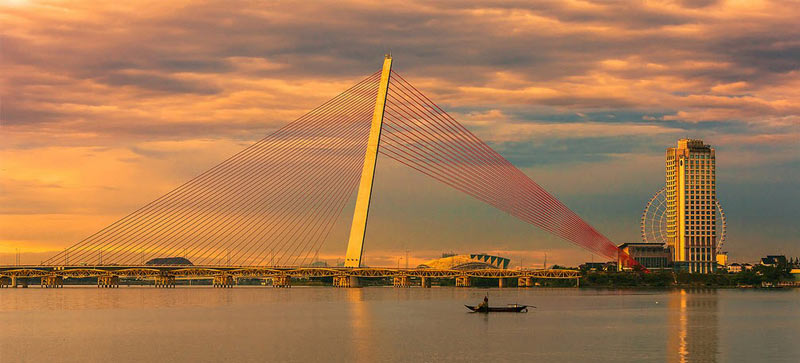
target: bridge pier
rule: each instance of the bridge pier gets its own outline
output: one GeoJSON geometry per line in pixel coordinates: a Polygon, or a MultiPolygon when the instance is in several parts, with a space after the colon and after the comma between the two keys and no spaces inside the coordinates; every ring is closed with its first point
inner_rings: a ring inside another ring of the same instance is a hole
{"type": "Polygon", "coordinates": [[[175,286],[175,276],[165,275],[163,276],[158,276],[155,278],[154,285],[157,288],[174,288],[175,286]]]}
{"type": "Polygon", "coordinates": [[[498,278],[498,288],[503,288],[505,287],[505,283],[504,278],[498,278]]]}
{"type": "Polygon", "coordinates": [[[527,276],[523,277],[519,277],[518,280],[518,287],[531,287],[533,286],[533,282],[531,277],[527,276]]]}
{"type": "Polygon", "coordinates": [[[5,288],[10,287],[11,283],[11,278],[5,276],[1,276],[3,277],[0,277],[0,288],[5,288]]]}
{"type": "Polygon", "coordinates": [[[410,287],[410,280],[408,276],[406,275],[399,275],[393,277],[393,286],[396,287],[403,287],[405,288],[410,287]]]}
{"type": "Polygon", "coordinates": [[[234,277],[226,274],[222,274],[224,275],[220,275],[214,276],[213,281],[213,286],[216,288],[231,288],[235,285],[235,281],[234,277]]]}
{"type": "Polygon", "coordinates": [[[421,277],[421,281],[420,284],[422,288],[430,288],[431,286],[431,279],[428,277],[421,277]]]}
{"type": "Polygon", "coordinates": [[[360,287],[359,277],[357,276],[344,275],[334,276],[333,285],[335,287],[347,288],[351,288],[360,287]]]}
{"type": "Polygon", "coordinates": [[[118,288],[119,286],[119,276],[111,275],[105,275],[103,276],[98,276],[97,281],[97,287],[100,288],[118,288]]]}
{"type": "Polygon", "coordinates": [[[53,275],[42,276],[40,283],[42,288],[62,288],[63,286],[63,276],[53,275]]]}
{"type": "Polygon", "coordinates": [[[290,288],[291,286],[290,280],[291,280],[289,275],[276,275],[272,277],[272,283],[273,287],[278,288],[290,288]]]}
{"type": "Polygon", "coordinates": [[[351,284],[351,280],[350,276],[346,275],[339,275],[333,277],[333,287],[340,288],[347,288],[352,287],[351,284]]]}
{"type": "Polygon", "coordinates": [[[470,287],[471,285],[471,280],[469,276],[466,275],[456,276],[455,281],[456,287],[470,287]]]}

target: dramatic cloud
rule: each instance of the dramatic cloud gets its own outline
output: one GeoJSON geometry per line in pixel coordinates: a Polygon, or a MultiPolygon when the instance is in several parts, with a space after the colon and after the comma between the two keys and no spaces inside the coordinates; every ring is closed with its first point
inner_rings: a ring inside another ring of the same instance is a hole
{"type": "MultiPolygon", "coordinates": [[[[571,1],[312,2],[150,1],[118,2],[17,0],[0,4],[0,158],[0,258],[16,249],[44,252],[64,248],[309,110],[379,68],[383,52],[393,52],[397,71],[615,241],[636,240],[641,205],[663,182],[663,149],[682,137],[701,137],[718,149],[720,196],[732,220],[729,249],[745,260],[765,251],[800,254],[796,224],[800,168],[800,9],[794,1],[571,1]],[[758,223],[770,231],[767,238],[748,232],[748,223],[758,223]],[[764,242],[762,251],[749,247],[764,242]]],[[[431,194],[423,206],[447,201],[450,226],[420,228],[414,214],[377,209],[372,249],[375,261],[390,261],[406,239],[432,234],[443,248],[467,251],[496,249],[497,241],[469,237],[461,226],[478,223],[493,212],[475,203],[465,207],[447,188],[386,166],[382,169],[419,182],[431,194]]],[[[506,251],[540,250],[564,247],[543,234],[517,225],[503,236],[506,251]]],[[[385,178],[378,192],[404,195],[401,184],[385,178]]],[[[407,200],[385,199],[401,210],[407,200]]],[[[326,253],[333,256],[343,247],[335,242],[326,253]]],[[[436,249],[408,242],[421,252],[436,249]]]]}

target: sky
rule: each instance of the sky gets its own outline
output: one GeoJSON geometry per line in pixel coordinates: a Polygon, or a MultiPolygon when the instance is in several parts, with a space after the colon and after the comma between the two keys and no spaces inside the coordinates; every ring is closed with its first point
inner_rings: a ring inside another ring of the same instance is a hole
{"type": "MultiPolygon", "coordinates": [[[[165,193],[380,69],[384,53],[392,52],[396,71],[615,243],[640,241],[640,217],[647,199],[664,185],[664,150],[683,137],[700,138],[717,150],[718,197],[728,217],[728,250],[731,261],[751,262],[766,254],[800,255],[800,21],[798,1],[418,1],[245,2],[225,1],[133,1],[121,2],[0,0],[0,264],[14,263],[17,249],[23,263],[38,263],[165,193]]],[[[539,266],[542,262],[568,264],[604,260],[383,157],[378,163],[365,252],[366,264],[389,266],[403,264],[407,250],[413,266],[447,251],[495,253],[511,258],[512,265],[539,266]]],[[[343,258],[349,220],[342,218],[319,255],[330,262],[343,258]]]]}

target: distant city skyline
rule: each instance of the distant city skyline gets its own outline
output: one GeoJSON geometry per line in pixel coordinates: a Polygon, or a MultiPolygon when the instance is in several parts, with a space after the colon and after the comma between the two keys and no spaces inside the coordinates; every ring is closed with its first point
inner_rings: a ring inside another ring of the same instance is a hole
{"type": "MultiPolygon", "coordinates": [[[[732,262],[753,262],[767,254],[800,255],[800,187],[800,65],[794,40],[800,38],[796,4],[789,2],[698,1],[615,4],[584,2],[550,2],[528,6],[473,5],[468,7],[409,2],[400,5],[339,2],[332,4],[284,4],[231,6],[230,2],[131,4],[17,1],[0,5],[3,30],[0,121],[0,264],[14,263],[18,248],[23,263],[38,263],[159,196],[333,96],[363,76],[379,69],[384,52],[391,50],[398,69],[432,99],[615,243],[638,242],[640,213],[651,194],[664,185],[664,149],[682,138],[702,139],[717,150],[717,195],[724,205],[730,225],[726,247],[732,262]]],[[[392,266],[409,250],[412,265],[437,257],[443,251],[492,254],[512,258],[511,264],[540,265],[546,252],[550,263],[575,265],[598,257],[379,157],[365,251],[366,264],[392,266]]],[[[349,220],[340,220],[319,255],[322,260],[343,259],[349,220]]]]}

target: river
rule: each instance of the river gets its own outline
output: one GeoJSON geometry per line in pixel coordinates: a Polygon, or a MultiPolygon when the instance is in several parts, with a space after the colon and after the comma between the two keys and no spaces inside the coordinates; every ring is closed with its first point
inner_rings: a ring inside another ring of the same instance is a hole
{"type": "Polygon", "coordinates": [[[295,287],[288,289],[240,286],[230,289],[180,286],[172,290],[147,287],[122,287],[114,289],[69,286],[62,289],[0,289],[0,362],[283,362],[350,361],[354,362],[519,361],[582,362],[609,361],[698,362],[729,361],[800,361],[800,289],[638,290],[550,289],[408,288],[374,287],[350,289],[323,287],[295,287]],[[537,306],[528,313],[473,314],[466,311],[462,304],[477,304],[488,293],[490,304],[525,303],[537,306]]]}

